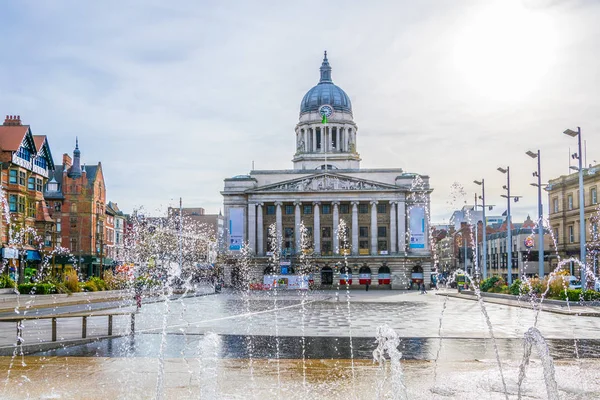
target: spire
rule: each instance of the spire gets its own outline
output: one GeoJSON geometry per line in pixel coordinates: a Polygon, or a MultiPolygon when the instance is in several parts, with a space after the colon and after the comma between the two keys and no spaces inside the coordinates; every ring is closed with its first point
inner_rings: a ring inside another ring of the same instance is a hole
{"type": "Polygon", "coordinates": [[[73,152],[73,162],[67,173],[67,177],[73,178],[80,177],[82,174],[82,170],[80,164],[80,151],[78,147],[78,139],[76,136],[76,144],[75,148],[73,152]]]}
{"type": "Polygon", "coordinates": [[[331,74],[331,70],[332,70],[329,64],[327,57],[327,51],[325,51],[324,54],[324,58],[322,64],[320,68],[320,79],[319,83],[332,83],[331,74]]]}

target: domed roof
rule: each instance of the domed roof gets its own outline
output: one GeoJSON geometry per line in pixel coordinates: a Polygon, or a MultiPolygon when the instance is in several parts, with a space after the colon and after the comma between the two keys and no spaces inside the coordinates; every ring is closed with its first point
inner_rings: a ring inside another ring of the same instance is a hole
{"type": "Polygon", "coordinates": [[[301,101],[301,113],[314,111],[318,111],[319,107],[326,104],[331,105],[335,110],[340,111],[352,112],[351,102],[347,94],[339,87],[333,84],[331,77],[331,68],[328,62],[326,51],[320,70],[321,77],[319,83],[308,91],[301,101]]]}

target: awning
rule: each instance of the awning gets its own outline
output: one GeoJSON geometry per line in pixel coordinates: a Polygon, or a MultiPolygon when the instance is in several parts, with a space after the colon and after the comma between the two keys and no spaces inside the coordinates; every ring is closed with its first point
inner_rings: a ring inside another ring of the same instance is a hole
{"type": "Polygon", "coordinates": [[[27,250],[27,260],[30,261],[41,261],[41,256],[38,250],[27,250]]]}

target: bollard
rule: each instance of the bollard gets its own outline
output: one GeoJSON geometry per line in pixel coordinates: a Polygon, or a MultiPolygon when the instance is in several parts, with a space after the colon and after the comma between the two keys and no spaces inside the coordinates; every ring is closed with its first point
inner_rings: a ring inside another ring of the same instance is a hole
{"type": "Polygon", "coordinates": [[[132,336],[135,332],[135,313],[131,313],[130,333],[132,336]]]}
{"type": "Polygon", "coordinates": [[[88,317],[84,316],[82,318],[82,338],[86,338],[87,334],[87,318],[88,317]]]}
{"type": "Polygon", "coordinates": [[[112,315],[108,315],[108,335],[111,336],[112,336],[113,328],[113,317],[112,315]]]}
{"type": "Polygon", "coordinates": [[[56,317],[53,317],[52,320],[52,341],[55,342],[56,342],[57,338],[57,321],[56,317]]]}

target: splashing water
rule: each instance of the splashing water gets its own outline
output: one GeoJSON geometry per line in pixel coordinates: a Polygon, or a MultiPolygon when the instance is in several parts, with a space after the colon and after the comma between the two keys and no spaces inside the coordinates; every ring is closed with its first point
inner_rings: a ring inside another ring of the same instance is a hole
{"type": "Polygon", "coordinates": [[[529,364],[533,344],[535,346],[542,363],[544,377],[548,398],[550,400],[559,400],[557,383],[555,379],[555,371],[554,364],[547,345],[543,337],[538,329],[532,326],[524,335],[524,354],[523,359],[519,367],[518,386],[518,399],[522,399],[522,384],[525,378],[526,373],[526,369],[529,364]]]}
{"type": "Polygon", "coordinates": [[[392,391],[391,395],[393,399],[400,400],[408,400],[407,388],[404,383],[402,369],[400,361],[402,357],[402,353],[398,349],[400,341],[397,332],[387,325],[384,325],[377,328],[377,334],[376,339],[377,343],[377,347],[373,352],[373,360],[379,364],[385,378],[379,382],[379,386],[377,392],[377,399],[388,398],[383,395],[383,384],[386,379],[384,370],[386,361],[386,354],[390,359],[390,376],[392,391]]]}

